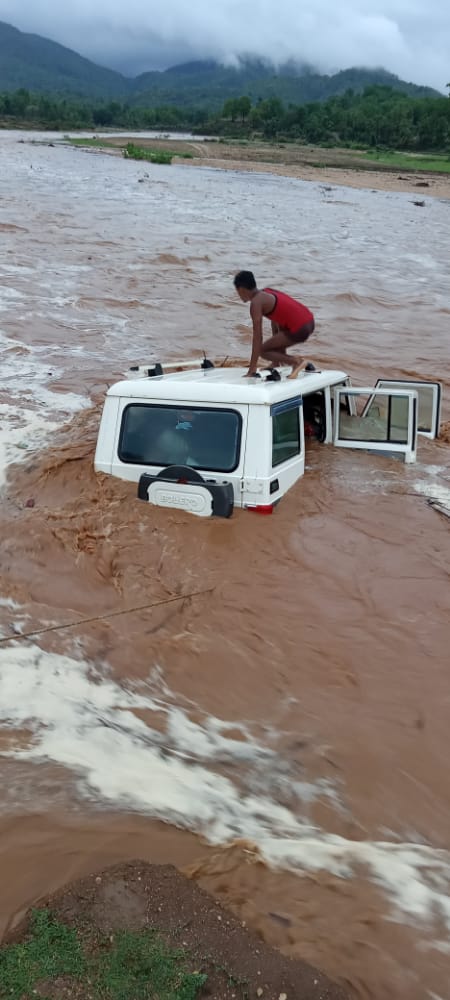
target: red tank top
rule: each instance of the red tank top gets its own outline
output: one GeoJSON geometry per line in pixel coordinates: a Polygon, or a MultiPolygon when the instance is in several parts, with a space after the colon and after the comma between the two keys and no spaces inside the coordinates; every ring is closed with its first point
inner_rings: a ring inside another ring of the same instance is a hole
{"type": "Polygon", "coordinates": [[[292,333],[298,332],[302,326],[314,318],[312,312],[304,305],[286,294],[268,287],[262,290],[273,295],[274,295],[276,300],[275,305],[271,312],[266,315],[270,320],[292,333]]]}

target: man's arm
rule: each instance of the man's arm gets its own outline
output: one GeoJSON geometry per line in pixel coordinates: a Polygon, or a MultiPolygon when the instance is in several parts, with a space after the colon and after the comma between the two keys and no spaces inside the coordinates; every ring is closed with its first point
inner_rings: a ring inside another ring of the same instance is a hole
{"type": "Polygon", "coordinates": [[[263,315],[261,305],[256,299],[252,301],[250,308],[250,313],[253,325],[253,335],[251,359],[250,360],[248,375],[253,375],[257,369],[257,365],[261,350],[262,342],[262,329],[263,315]]]}

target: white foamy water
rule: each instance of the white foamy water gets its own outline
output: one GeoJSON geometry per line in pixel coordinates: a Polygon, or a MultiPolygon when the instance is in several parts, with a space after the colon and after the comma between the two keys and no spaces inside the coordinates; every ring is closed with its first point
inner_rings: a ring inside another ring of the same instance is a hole
{"type": "Polygon", "coordinates": [[[48,380],[57,378],[60,373],[59,367],[52,368],[39,358],[39,349],[32,350],[22,342],[8,337],[0,332],[0,355],[2,359],[0,377],[0,487],[4,484],[8,465],[27,460],[31,452],[42,448],[51,433],[64,425],[71,416],[87,404],[86,398],[72,392],[53,392],[48,380]]]}
{"type": "Polygon", "coordinates": [[[268,865],[297,872],[325,870],[342,879],[362,870],[389,895],[394,915],[400,913],[412,921],[441,917],[450,931],[450,852],[422,845],[383,841],[354,841],[326,833],[301,820],[302,802],[335,794],[326,782],[295,782],[288,765],[274,749],[254,737],[249,723],[236,724],[204,715],[201,722],[190,719],[189,706],[179,707],[157,671],[147,685],[121,686],[86,662],[45,652],[36,646],[0,647],[0,719],[6,730],[21,730],[17,745],[2,751],[2,756],[32,762],[53,761],[77,775],[80,794],[117,807],[131,809],[196,832],[212,844],[226,844],[242,837],[255,843],[268,865]],[[165,728],[161,731],[133,713],[144,711],[165,715],[165,728]],[[292,805],[289,809],[276,800],[284,784],[290,789],[292,805]],[[239,780],[224,772],[233,764],[239,764],[239,780]],[[21,745],[24,728],[33,734],[27,746],[21,745]],[[239,731],[238,740],[229,733],[239,731]]]}
{"type": "Polygon", "coordinates": [[[419,481],[414,484],[415,491],[433,501],[436,501],[441,507],[450,512],[450,488],[441,482],[427,482],[419,481]]]}

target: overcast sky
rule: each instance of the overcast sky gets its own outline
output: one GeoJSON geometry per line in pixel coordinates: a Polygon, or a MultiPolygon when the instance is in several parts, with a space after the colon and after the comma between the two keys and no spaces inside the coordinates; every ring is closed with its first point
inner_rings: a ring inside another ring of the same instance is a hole
{"type": "Polygon", "coordinates": [[[314,65],[322,72],[331,72],[352,66],[382,66],[407,80],[430,85],[442,90],[450,79],[450,0],[189,0],[49,0],[0,0],[0,20],[8,21],[20,29],[44,35],[70,47],[96,61],[131,75],[153,68],[162,68],[191,59],[209,57],[228,62],[240,54],[261,55],[279,63],[291,58],[314,65]]]}

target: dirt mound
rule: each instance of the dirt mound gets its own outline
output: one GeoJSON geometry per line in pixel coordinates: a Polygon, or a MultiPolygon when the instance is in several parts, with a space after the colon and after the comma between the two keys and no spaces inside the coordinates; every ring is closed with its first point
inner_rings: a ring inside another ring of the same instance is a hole
{"type": "MultiPolygon", "coordinates": [[[[201,888],[170,865],[154,865],[136,861],[110,868],[76,882],[39,903],[39,908],[49,909],[56,921],[79,931],[91,955],[93,949],[106,949],[117,933],[123,931],[134,932],[156,930],[170,948],[185,948],[192,968],[208,977],[197,996],[215,1000],[222,1000],[257,997],[268,1000],[344,1000],[344,993],[324,976],[305,963],[286,958],[263,942],[201,888]]],[[[51,985],[51,996],[56,1000],[73,996],[81,998],[79,982],[71,984],[65,976],[59,992],[57,980],[45,984],[46,991],[51,985]]],[[[30,930],[29,914],[5,944],[25,940],[30,930]]],[[[42,995],[37,982],[36,996],[42,995]]]]}

